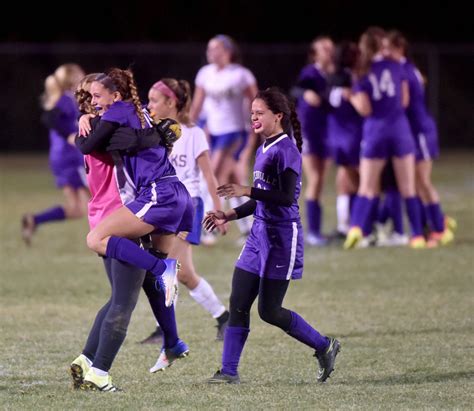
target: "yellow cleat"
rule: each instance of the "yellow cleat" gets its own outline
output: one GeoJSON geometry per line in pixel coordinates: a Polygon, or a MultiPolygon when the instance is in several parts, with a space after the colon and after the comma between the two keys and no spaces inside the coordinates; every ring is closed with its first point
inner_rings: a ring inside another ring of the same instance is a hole
{"type": "Polygon", "coordinates": [[[452,232],[456,230],[458,225],[456,220],[454,218],[447,216],[445,216],[445,230],[448,229],[452,231],[452,232]]]}
{"type": "Polygon", "coordinates": [[[84,377],[89,370],[90,366],[87,358],[82,354],[71,363],[70,368],[70,374],[73,380],[73,388],[78,389],[81,385],[83,383],[84,377]]]}
{"type": "Polygon", "coordinates": [[[454,235],[452,231],[450,229],[446,228],[443,232],[440,233],[434,232],[430,234],[428,243],[429,243],[432,248],[433,244],[440,245],[447,245],[452,242],[454,241],[454,235]]]}
{"type": "Polygon", "coordinates": [[[423,249],[427,247],[427,244],[425,238],[422,236],[416,236],[411,238],[409,244],[410,248],[415,249],[423,249]]]}
{"type": "Polygon", "coordinates": [[[97,375],[91,368],[84,377],[84,380],[80,387],[81,390],[88,391],[114,392],[120,390],[112,383],[112,379],[110,375],[102,376],[97,375]]]}
{"type": "Polygon", "coordinates": [[[346,237],[343,247],[346,250],[351,249],[356,247],[359,242],[363,239],[363,234],[361,228],[357,226],[355,226],[350,228],[346,237]]]}

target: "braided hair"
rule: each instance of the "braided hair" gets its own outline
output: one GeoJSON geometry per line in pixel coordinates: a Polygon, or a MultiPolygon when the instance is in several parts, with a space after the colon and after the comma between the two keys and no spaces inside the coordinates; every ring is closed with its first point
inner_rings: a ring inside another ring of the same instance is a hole
{"type": "Polygon", "coordinates": [[[295,108],[294,102],[289,100],[289,99],[285,94],[275,87],[271,87],[257,93],[256,99],[260,99],[264,101],[268,108],[275,114],[282,113],[281,125],[284,132],[295,139],[296,145],[301,154],[302,148],[302,143],[301,126],[295,108]]]}

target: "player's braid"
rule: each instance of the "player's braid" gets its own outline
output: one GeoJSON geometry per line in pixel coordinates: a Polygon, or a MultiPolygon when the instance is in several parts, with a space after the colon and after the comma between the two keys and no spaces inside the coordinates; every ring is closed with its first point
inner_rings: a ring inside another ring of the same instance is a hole
{"type": "Polygon", "coordinates": [[[75,92],[75,97],[78,104],[79,110],[81,113],[86,114],[90,114],[93,112],[93,108],[91,104],[91,100],[92,98],[91,94],[87,91],[83,89],[80,89],[75,92]]]}
{"type": "Polygon", "coordinates": [[[293,136],[296,142],[297,147],[300,153],[302,152],[302,146],[303,142],[302,140],[301,125],[296,112],[295,107],[293,102],[290,102],[290,119],[291,125],[293,132],[293,136]]]}
{"type": "Polygon", "coordinates": [[[132,101],[135,107],[136,111],[136,113],[139,117],[142,128],[144,128],[146,124],[144,114],[142,110],[142,106],[140,101],[136,84],[134,79],[133,74],[130,70],[124,70],[125,75],[128,77],[128,85],[130,92],[132,101]]]}

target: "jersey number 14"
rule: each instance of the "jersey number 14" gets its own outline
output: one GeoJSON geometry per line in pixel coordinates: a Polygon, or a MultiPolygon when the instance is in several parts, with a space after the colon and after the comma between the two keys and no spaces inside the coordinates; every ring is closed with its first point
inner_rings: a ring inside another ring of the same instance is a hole
{"type": "Polygon", "coordinates": [[[373,73],[369,74],[368,78],[372,86],[373,92],[373,99],[376,101],[380,100],[385,93],[389,97],[395,96],[395,85],[392,79],[391,73],[387,68],[381,72],[380,81],[373,73]]]}

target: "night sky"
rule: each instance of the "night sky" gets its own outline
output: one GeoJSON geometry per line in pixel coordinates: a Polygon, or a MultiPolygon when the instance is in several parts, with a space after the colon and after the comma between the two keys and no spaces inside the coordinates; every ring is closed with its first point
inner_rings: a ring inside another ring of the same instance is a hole
{"type": "Polygon", "coordinates": [[[22,8],[5,15],[0,28],[0,41],[26,42],[166,42],[205,41],[217,33],[227,33],[238,41],[247,43],[262,42],[308,42],[317,34],[329,34],[337,40],[344,38],[356,39],[367,25],[380,25],[386,28],[397,28],[405,33],[412,42],[469,43],[474,41],[472,15],[461,2],[451,1],[435,2],[413,1],[398,1],[374,2],[334,0],[326,2],[314,1],[292,1],[286,6],[276,6],[275,1],[261,0],[221,0],[182,2],[139,2],[135,0],[120,6],[116,3],[83,2],[76,5],[70,2],[48,7],[41,3],[30,6],[26,13],[21,2],[15,7],[22,8]],[[63,16],[53,19],[53,14],[63,16]]]}

